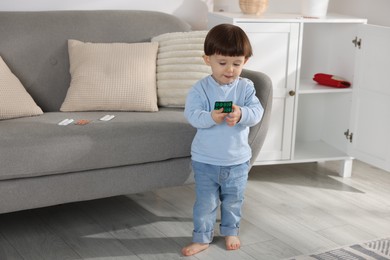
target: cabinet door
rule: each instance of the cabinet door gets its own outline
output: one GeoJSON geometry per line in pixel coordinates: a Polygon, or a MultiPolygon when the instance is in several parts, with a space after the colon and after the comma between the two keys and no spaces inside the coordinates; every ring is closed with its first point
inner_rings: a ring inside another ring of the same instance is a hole
{"type": "Polygon", "coordinates": [[[390,171],[390,86],[389,79],[390,57],[390,28],[370,25],[362,25],[360,29],[358,38],[361,38],[361,48],[357,50],[357,56],[355,72],[355,84],[357,87],[353,92],[353,102],[352,106],[353,116],[351,127],[353,135],[350,147],[350,154],[358,159],[383,169],[390,171]]]}
{"type": "Polygon", "coordinates": [[[247,34],[250,39],[253,49],[254,54],[245,66],[248,69],[264,72],[271,77],[273,83],[274,93],[270,127],[265,142],[259,155],[256,161],[259,165],[266,161],[285,160],[291,159],[293,136],[293,121],[295,97],[293,93],[295,93],[298,64],[299,28],[299,23],[261,23],[237,22],[236,25],[240,26],[247,34]],[[290,91],[294,91],[290,96],[290,91]]]}

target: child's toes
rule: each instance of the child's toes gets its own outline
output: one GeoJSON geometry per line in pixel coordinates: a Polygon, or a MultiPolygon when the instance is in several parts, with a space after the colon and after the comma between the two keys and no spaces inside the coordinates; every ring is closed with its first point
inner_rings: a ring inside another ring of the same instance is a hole
{"type": "Polygon", "coordinates": [[[236,236],[227,236],[226,238],[225,236],[226,249],[229,250],[236,250],[240,248],[240,241],[238,237],[236,236]]]}

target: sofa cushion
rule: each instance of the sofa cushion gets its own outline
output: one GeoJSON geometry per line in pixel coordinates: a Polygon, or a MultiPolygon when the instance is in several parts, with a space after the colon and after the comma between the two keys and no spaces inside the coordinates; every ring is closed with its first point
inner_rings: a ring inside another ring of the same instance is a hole
{"type": "Polygon", "coordinates": [[[65,100],[60,109],[62,111],[92,111],[96,110],[137,111],[157,111],[156,74],[156,59],[158,43],[87,43],[75,40],[69,40],[68,43],[70,66],[71,82],[65,100]]]}
{"type": "Polygon", "coordinates": [[[101,112],[50,112],[36,118],[22,118],[0,121],[1,134],[0,139],[0,179],[9,179],[54,174],[61,174],[71,172],[138,164],[161,161],[176,158],[189,157],[191,143],[196,130],[186,122],[182,109],[161,108],[159,112],[154,113],[144,112],[110,112],[117,117],[107,122],[98,120],[107,113],[101,112]],[[58,126],[58,122],[66,118],[72,118],[76,121],[82,119],[92,120],[89,124],[83,125],[58,126]]]}
{"type": "Polygon", "coordinates": [[[189,32],[182,32],[166,33],[152,38],[152,42],[158,42],[159,46],[157,58],[157,87],[158,103],[160,106],[173,107],[184,107],[187,94],[189,90],[195,82],[208,75],[211,74],[211,68],[205,64],[202,57],[204,53],[204,40],[208,31],[191,31],[189,32]]]}
{"type": "Polygon", "coordinates": [[[0,55],[0,120],[21,117],[39,115],[43,113],[40,107],[38,107],[32,98],[17,77],[13,74],[4,61],[0,55]]]}

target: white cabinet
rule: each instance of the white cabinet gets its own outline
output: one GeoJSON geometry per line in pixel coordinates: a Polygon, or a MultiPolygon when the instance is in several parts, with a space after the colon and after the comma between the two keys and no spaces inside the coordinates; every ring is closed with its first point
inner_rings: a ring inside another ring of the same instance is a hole
{"type": "Polygon", "coordinates": [[[361,160],[386,170],[390,172],[390,82],[389,78],[390,72],[390,28],[370,25],[359,26],[358,39],[361,39],[361,49],[357,50],[356,75],[356,85],[360,86],[354,90],[353,97],[352,108],[354,112],[352,119],[351,127],[353,135],[352,143],[349,144],[349,154],[361,160]]]}
{"type": "Polygon", "coordinates": [[[209,15],[209,27],[222,23],[232,23],[240,26],[247,34],[250,39],[253,48],[254,56],[250,58],[245,67],[250,69],[264,72],[271,77],[274,88],[274,94],[271,122],[267,137],[256,163],[286,160],[291,160],[292,150],[294,111],[294,106],[295,98],[293,93],[291,97],[288,92],[295,93],[296,88],[298,67],[298,56],[300,23],[278,22],[261,23],[257,20],[248,22],[235,17],[235,14],[219,13],[214,13],[209,15]]]}
{"type": "Polygon", "coordinates": [[[293,132],[294,106],[295,98],[287,93],[295,93],[298,58],[297,53],[299,45],[299,24],[287,23],[241,23],[240,25],[246,32],[251,41],[255,55],[248,62],[246,66],[249,69],[263,71],[272,78],[274,89],[273,108],[268,138],[265,141],[260,157],[262,161],[291,160],[291,155],[293,132]]]}
{"type": "Polygon", "coordinates": [[[334,15],[319,19],[303,19],[297,15],[287,14],[265,14],[259,17],[234,13],[209,13],[209,28],[221,23],[229,23],[237,25],[244,29],[250,38],[255,53],[245,68],[266,72],[271,78],[274,85],[274,99],[270,128],[264,146],[254,165],[339,160],[341,161],[340,176],[351,176],[352,158],[357,158],[390,171],[390,134],[390,88],[385,76],[390,67],[390,39],[384,39],[386,35],[390,35],[390,29],[370,26],[363,19],[334,15]],[[315,73],[326,73],[341,76],[352,83],[352,87],[343,89],[320,86],[311,79],[315,73]]]}

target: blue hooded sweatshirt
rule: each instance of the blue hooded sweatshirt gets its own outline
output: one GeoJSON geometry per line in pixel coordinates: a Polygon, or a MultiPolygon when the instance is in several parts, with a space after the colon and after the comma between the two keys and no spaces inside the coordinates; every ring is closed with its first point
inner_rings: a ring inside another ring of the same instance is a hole
{"type": "Polygon", "coordinates": [[[187,95],[184,114],[189,123],[197,129],[191,148],[192,160],[208,164],[223,166],[228,166],[240,164],[250,160],[252,153],[248,142],[249,128],[259,123],[264,113],[264,109],[255,94],[255,89],[252,81],[240,77],[230,84],[225,85],[221,85],[215,81],[213,77],[210,75],[194,84],[187,95]],[[235,126],[228,126],[226,122],[218,124],[212,119],[211,113],[214,108],[215,101],[233,101],[234,104],[240,107],[242,115],[240,120],[235,126]]]}

